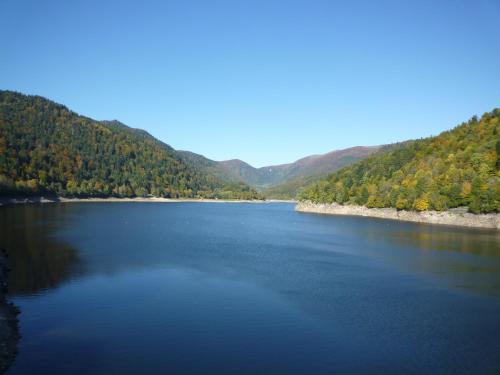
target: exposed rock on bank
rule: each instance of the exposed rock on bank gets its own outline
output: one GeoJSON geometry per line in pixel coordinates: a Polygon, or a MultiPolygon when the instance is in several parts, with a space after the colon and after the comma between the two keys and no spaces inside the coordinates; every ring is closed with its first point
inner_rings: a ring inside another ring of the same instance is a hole
{"type": "Polygon", "coordinates": [[[368,208],[364,206],[329,204],[321,204],[304,201],[298,203],[295,208],[296,211],[322,214],[363,216],[369,217],[398,220],[423,223],[450,225],[480,228],[487,228],[500,229],[500,214],[493,213],[476,215],[477,214],[468,213],[466,208],[459,208],[441,212],[437,211],[414,212],[412,211],[400,211],[390,208],[368,208]]]}
{"type": "Polygon", "coordinates": [[[6,300],[7,290],[8,273],[9,269],[7,263],[7,256],[5,250],[0,249],[0,374],[3,374],[7,370],[14,360],[17,352],[17,345],[20,338],[18,326],[18,317],[19,312],[18,308],[6,300]]]}

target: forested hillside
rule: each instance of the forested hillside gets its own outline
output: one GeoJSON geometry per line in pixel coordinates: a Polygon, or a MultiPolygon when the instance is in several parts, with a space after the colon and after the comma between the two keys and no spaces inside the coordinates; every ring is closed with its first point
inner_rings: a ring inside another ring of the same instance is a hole
{"type": "Polygon", "coordinates": [[[322,203],[358,204],[370,207],[393,207],[400,209],[423,211],[428,210],[444,210],[466,205],[472,213],[498,212],[500,208],[500,134],[500,108],[493,111],[485,114],[479,120],[475,117],[457,127],[438,136],[404,143],[390,151],[376,154],[351,166],[345,168],[310,186],[300,194],[299,199],[322,203]]]}
{"type": "Polygon", "coordinates": [[[224,181],[230,184],[235,183],[244,183],[241,179],[233,175],[224,169],[220,164],[221,163],[207,158],[202,155],[189,151],[182,151],[178,150],[177,152],[180,156],[183,161],[198,171],[204,173],[214,176],[222,181],[224,181]]]}
{"type": "Polygon", "coordinates": [[[37,96],[28,96],[8,91],[0,91],[0,194],[6,195],[21,194],[42,194],[50,193],[63,196],[114,196],[127,197],[151,195],[165,197],[204,197],[209,198],[248,199],[260,197],[258,193],[244,184],[229,182],[187,163],[177,151],[142,130],[130,128],[116,121],[97,121],[78,115],[64,106],[37,96]]]}

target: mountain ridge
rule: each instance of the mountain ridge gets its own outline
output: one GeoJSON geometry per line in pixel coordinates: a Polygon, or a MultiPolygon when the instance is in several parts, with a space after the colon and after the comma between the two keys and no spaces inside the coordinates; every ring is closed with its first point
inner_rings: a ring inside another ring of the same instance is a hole
{"type": "Polygon", "coordinates": [[[322,154],[308,155],[290,163],[272,165],[256,168],[245,162],[239,159],[231,159],[218,162],[223,168],[235,178],[239,178],[246,183],[260,190],[270,197],[287,199],[294,198],[301,186],[303,179],[311,182],[326,174],[333,172],[347,165],[351,164],[368,156],[379,150],[385,146],[355,146],[345,149],[335,150],[322,154]]]}

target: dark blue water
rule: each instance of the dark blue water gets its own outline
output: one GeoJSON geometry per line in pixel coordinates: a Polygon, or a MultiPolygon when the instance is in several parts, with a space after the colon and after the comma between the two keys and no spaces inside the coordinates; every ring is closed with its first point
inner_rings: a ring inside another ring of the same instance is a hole
{"type": "Polygon", "coordinates": [[[500,238],[497,232],[405,223],[364,218],[324,216],[295,213],[291,204],[158,203],[75,203],[0,208],[0,246],[8,248],[12,270],[10,281],[11,299],[21,308],[19,354],[8,374],[278,374],[401,373],[500,373],[500,238]]]}

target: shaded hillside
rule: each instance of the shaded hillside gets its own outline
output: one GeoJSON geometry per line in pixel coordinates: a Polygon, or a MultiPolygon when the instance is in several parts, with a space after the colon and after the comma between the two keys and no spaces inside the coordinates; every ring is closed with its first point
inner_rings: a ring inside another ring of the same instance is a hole
{"type": "Polygon", "coordinates": [[[274,186],[270,186],[262,190],[262,194],[266,196],[266,198],[271,199],[280,199],[284,200],[291,199],[295,199],[300,191],[314,182],[319,180],[325,176],[322,173],[321,175],[303,176],[298,176],[274,186]]]}
{"type": "Polygon", "coordinates": [[[295,197],[299,189],[307,184],[317,180],[324,175],[335,171],[370,155],[380,149],[380,145],[371,147],[354,147],[342,150],[333,151],[325,154],[309,156],[298,160],[293,163],[256,168],[240,160],[235,159],[219,162],[223,169],[234,178],[239,179],[250,185],[263,189],[263,193],[269,198],[288,199],[295,197]]]}
{"type": "Polygon", "coordinates": [[[65,196],[119,196],[126,197],[151,195],[165,197],[241,198],[248,199],[259,196],[254,190],[243,184],[229,184],[218,177],[205,172],[186,162],[177,151],[156,139],[143,130],[133,129],[117,121],[96,121],[73,112],[64,106],[38,96],[28,96],[8,91],[0,91],[0,194],[41,194],[49,193],[65,196]]]}
{"type": "Polygon", "coordinates": [[[404,143],[394,149],[384,153],[379,153],[333,174],[309,187],[300,194],[300,199],[324,203],[356,204],[371,207],[393,207],[400,209],[423,211],[428,210],[444,210],[466,205],[474,213],[498,212],[500,207],[500,159],[500,109],[496,109],[490,113],[485,113],[479,121],[475,116],[470,121],[437,136],[404,143]]]}
{"type": "Polygon", "coordinates": [[[200,172],[206,173],[216,177],[222,181],[230,183],[240,183],[244,181],[237,176],[234,175],[230,172],[221,166],[219,162],[212,160],[207,158],[202,155],[193,152],[187,151],[177,151],[177,152],[184,162],[190,165],[195,169],[200,172]]]}
{"type": "Polygon", "coordinates": [[[226,190],[228,190],[226,195],[230,195],[232,191],[242,192],[248,194],[248,198],[263,199],[264,197],[242,180],[236,176],[234,176],[226,170],[217,162],[195,153],[188,151],[177,151],[178,154],[184,162],[192,167],[197,173],[211,176],[216,178],[223,183],[226,190]]]}
{"type": "Polygon", "coordinates": [[[238,159],[234,159],[230,160],[219,162],[223,169],[232,176],[241,180],[252,186],[259,187],[263,187],[277,183],[283,179],[282,172],[284,165],[272,166],[269,167],[255,168],[245,162],[238,159]]]}

